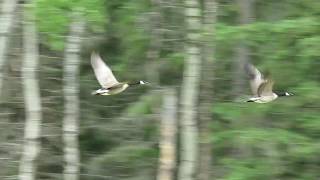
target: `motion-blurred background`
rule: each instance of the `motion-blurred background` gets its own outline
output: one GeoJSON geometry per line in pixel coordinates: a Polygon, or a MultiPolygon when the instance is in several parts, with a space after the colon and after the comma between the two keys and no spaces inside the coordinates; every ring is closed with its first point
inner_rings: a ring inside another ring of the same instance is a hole
{"type": "Polygon", "coordinates": [[[11,179],[120,180],[211,180],[215,179],[238,180],[291,180],[295,179],[312,180],[320,179],[320,0],[122,0],[1,0],[0,29],[0,179],[7,180],[11,179]],[[253,62],[262,72],[270,74],[275,81],[275,90],[291,91],[295,96],[279,99],[268,104],[242,103],[250,92],[243,66],[245,62],[253,62]],[[100,88],[90,64],[90,54],[93,50],[98,51],[120,81],[145,80],[151,82],[150,86],[132,87],[117,96],[91,96],[92,91],[100,88]]]}

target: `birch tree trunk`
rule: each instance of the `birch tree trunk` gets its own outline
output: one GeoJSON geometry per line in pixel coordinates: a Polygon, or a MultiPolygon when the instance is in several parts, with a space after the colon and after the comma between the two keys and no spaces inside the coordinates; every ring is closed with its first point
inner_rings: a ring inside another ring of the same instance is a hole
{"type": "MultiPolygon", "coordinates": [[[[239,95],[244,94],[244,90],[247,83],[245,76],[244,66],[246,62],[250,62],[249,55],[250,51],[248,47],[245,43],[245,42],[241,41],[236,47],[235,49],[234,64],[233,85],[233,91],[232,93],[234,98],[237,98],[239,95]]],[[[237,0],[236,2],[239,8],[239,18],[238,20],[241,26],[242,25],[247,24],[252,22],[253,20],[253,11],[252,13],[253,8],[252,6],[254,0],[237,0]]]]}
{"type": "Polygon", "coordinates": [[[177,121],[177,101],[176,94],[174,89],[167,89],[164,94],[163,103],[163,110],[160,129],[161,131],[160,149],[159,168],[157,178],[157,180],[174,180],[174,173],[176,162],[176,143],[177,121]]]}
{"type": "Polygon", "coordinates": [[[184,70],[181,97],[181,154],[181,160],[179,168],[178,177],[179,180],[191,180],[195,178],[196,169],[196,165],[198,156],[197,152],[198,152],[197,146],[198,132],[196,114],[199,91],[199,84],[201,68],[200,47],[200,39],[201,20],[200,5],[198,0],[185,0],[185,14],[187,35],[185,64],[185,70],[184,70]]]}
{"type": "Polygon", "coordinates": [[[41,99],[40,94],[39,83],[38,78],[36,74],[38,69],[38,59],[39,55],[38,44],[38,40],[35,23],[34,22],[34,17],[31,13],[33,12],[28,10],[26,4],[24,11],[23,38],[23,43],[24,55],[22,69],[22,77],[23,81],[26,117],[24,136],[24,143],[19,172],[19,176],[21,180],[31,180],[35,179],[36,173],[36,160],[40,151],[40,141],[39,143],[41,124],[42,115],[41,108],[41,99]]]}
{"type": "Polygon", "coordinates": [[[2,87],[4,75],[4,67],[6,63],[7,58],[5,56],[8,46],[9,34],[11,30],[13,23],[14,11],[16,7],[17,3],[17,0],[3,0],[2,3],[1,13],[2,13],[0,17],[0,97],[2,94],[2,87]]]}
{"type": "Polygon", "coordinates": [[[78,81],[80,60],[81,38],[82,34],[84,30],[85,23],[81,20],[79,15],[75,15],[73,21],[70,26],[70,30],[69,35],[67,38],[65,54],[64,67],[64,94],[65,108],[63,124],[64,155],[65,166],[64,167],[64,180],[77,180],[79,177],[79,162],[80,164],[79,155],[78,143],[79,125],[79,96],[78,98],[79,90],[79,83],[78,81]]]}
{"type": "Polygon", "coordinates": [[[210,123],[212,119],[212,115],[211,111],[213,99],[213,92],[214,70],[214,45],[211,40],[214,36],[215,23],[216,19],[216,10],[217,6],[215,0],[204,0],[204,12],[203,25],[205,33],[203,45],[203,57],[202,74],[200,94],[199,113],[199,164],[199,168],[198,180],[209,180],[211,173],[211,163],[212,151],[210,139],[211,132],[210,131],[210,123]]]}

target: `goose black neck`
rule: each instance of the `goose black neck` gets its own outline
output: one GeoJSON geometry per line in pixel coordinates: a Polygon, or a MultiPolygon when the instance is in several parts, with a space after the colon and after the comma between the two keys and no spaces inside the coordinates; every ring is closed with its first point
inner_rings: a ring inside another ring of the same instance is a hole
{"type": "Polygon", "coordinates": [[[130,82],[127,84],[131,86],[138,85],[140,84],[140,81],[132,81],[134,82],[130,82]]]}

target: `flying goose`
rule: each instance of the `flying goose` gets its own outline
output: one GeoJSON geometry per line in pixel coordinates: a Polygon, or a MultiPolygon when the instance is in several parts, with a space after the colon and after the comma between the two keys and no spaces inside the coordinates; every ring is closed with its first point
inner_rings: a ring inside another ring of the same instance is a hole
{"type": "Polygon", "coordinates": [[[283,92],[277,93],[273,92],[273,86],[274,82],[270,79],[265,78],[262,73],[260,73],[258,69],[250,63],[246,63],[245,68],[249,76],[250,80],[250,85],[253,96],[246,102],[266,103],[270,102],[274,100],[279,97],[286,96],[291,96],[294,94],[287,92],[283,92]]]}
{"type": "Polygon", "coordinates": [[[120,93],[125,90],[130,86],[147,84],[147,82],[142,80],[134,82],[118,82],[111,70],[103,61],[100,56],[96,52],[92,52],[91,57],[91,64],[94,71],[96,77],[99,83],[99,84],[103,87],[93,92],[92,95],[112,95],[120,93]]]}

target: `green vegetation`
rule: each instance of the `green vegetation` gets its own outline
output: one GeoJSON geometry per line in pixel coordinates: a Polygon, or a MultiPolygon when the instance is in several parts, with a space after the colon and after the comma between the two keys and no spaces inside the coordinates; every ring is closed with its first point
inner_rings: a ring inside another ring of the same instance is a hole
{"type": "MultiPolygon", "coordinates": [[[[247,25],[237,25],[238,7],[233,0],[218,0],[218,15],[214,35],[211,42],[215,45],[214,98],[212,105],[211,139],[213,150],[212,179],[240,180],[301,179],[320,180],[320,31],[320,0],[296,0],[270,1],[256,0],[255,7],[255,21],[247,25]],[[234,49],[241,41],[250,48],[250,59],[262,71],[268,70],[276,81],[275,90],[287,90],[293,93],[293,97],[280,99],[268,104],[234,102],[231,96],[234,55],[234,49]]],[[[92,50],[97,50],[107,61],[119,80],[147,79],[145,70],[149,62],[147,58],[152,28],[150,15],[153,10],[149,1],[141,0],[35,0],[34,10],[40,38],[40,69],[39,73],[43,110],[43,126],[42,149],[38,164],[39,178],[55,179],[55,174],[61,174],[63,170],[63,145],[61,135],[61,128],[63,113],[62,74],[63,54],[72,12],[79,13],[86,21],[87,30],[85,34],[81,53],[80,82],[80,129],[81,179],[150,180],[156,176],[158,159],[159,125],[161,106],[161,96],[150,87],[140,88],[133,88],[120,95],[105,97],[90,96],[91,91],[99,88],[90,65],[89,57],[92,50]]],[[[169,29],[163,29],[163,43],[160,49],[159,69],[161,85],[172,85],[179,88],[182,80],[184,50],[178,44],[184,44],[185,29],[173,27],[181,25],[182,13],[172,13],[172,9],[165,7],[161,9],[163,15],[161,24],[169,29]]],[[[10,122],[23,122],[24,112],[21,104],[22,94],[17,93],[17,89],[21,88],[19,84],[7,82],[10,89],[10,96],[7,100],[8,108],[14,113],[9,117],[10,122]]],[[[14,67],[21,66],[15,61],[11,61],[9,76],[15,78],[20,77],[14,67]]],[[[23,135],[17,134],[11,139],[18,139],[23,135]]],[[[7,172],[16,172],[13,167],[7,172]]],[[[8,137],[15,130],[10,130],[8,137]]]]}
{"type": "MultiPolygon", "coordinates": [[[[216,25],[216,34],[211,41],[216,44],[216,68],[215,95],[216,99],[212,109],[214,116],[212,123],[213,163],[213,173],[217,178],[226,179],[319,179],[319,143],[320,117],[319,100],[320,61],[319,48],[320,38],[319,3],[315,1],[283,1],[279,2],[271,1],[258,1],[256,5],[257,17],[254,23],[241,26],[236,26],[237,6],[231,1],[220,1],[218,21],[216,25]],[[275,89],[287,89],[296,95],[291,98],[280,99],[270,104],[261,105],[229,102],[232,76],[233,49],[241,39],[253,50],[250,55],[257,66],[261,69],[271,71],[273,79],[280,83],[275,85],[275,89]],[[245,147],[243,157],[237,155],[237,145],[245,147]],[[268,14],[277,13],[280,15],[273,14],[272,22],[268,14]],[[284,7],[284,13],[279,13],[280,7],[284,7]]],[[[133,145],[128,146],[124,143],[133,131],[149,131],[140,125],[141,121],[149,121],[148,114],[153,113],[148,102],[148,98],[143,98],[133,106],[129,105],[142,93],[140,89],[134,89],[119,96],[104,98],[91,97],[88,92],[98,87],[89,65],[88,55],[92,49],[84,49],[83,63],[81,69],[81,104],[82,108],[81,121],[81,147],[83,156],[87,157],[92,152],[101,154],[87,159],[89,163],[84,165],[84,169],[88,169],[94,174],[103,174],[108,175],[123,171],[127,173],[139,171],[140,163],[147,161],[150,157],[146,151],[155,151],[146,147],[142,149],[133,145]],[[132,115],[137,114],[133,119],[129,128],[117,133],[121,138],[106,129],[114,123],[117,123],[116,127],[128,127],[128,125],[113,121],[127,107],[127,113],[132,115]],[[120,161],[124,169],[114,169],[120,161]],[[108,174],[103,169],[109,169],[108,174]],[[87,128],[92,126],[101,128],[87,128]]],[[[37,8],[40,32],[45,33],[46,40],[53,49],[62,49],[63,38],[69,19],[65,16],[71,8],[77,8],[87,13],[91,24],[104,25],[106,31],[91,31],[99,34],[99,44],[94,46],[105,56],[120,79],[141,78],[136,75],[144,69],[140,65],[145,63],[150,34],[148,14],[151,10],[148,1],[115,1],[84,1],[80,4],[69,1],[38,1],[37,8]],[[40,17],[45,17],[40,13],[46,13],[45,19],[40,17]]],[[[161,82],[165,84],[180,84],[182,70],[179,52],[172,52],[163,50],[161,54],[163,61],[169,61],[161,69],[162,73],[161,82]]],[[[172,17],[166,17],[163,22],[170,22],[172,17]]],[[[140,137],[131,137],[130,140],[139,139],[144,140],[140,137]]],[[[151,136],[158,136],[153,132],[151,136]]]]}

